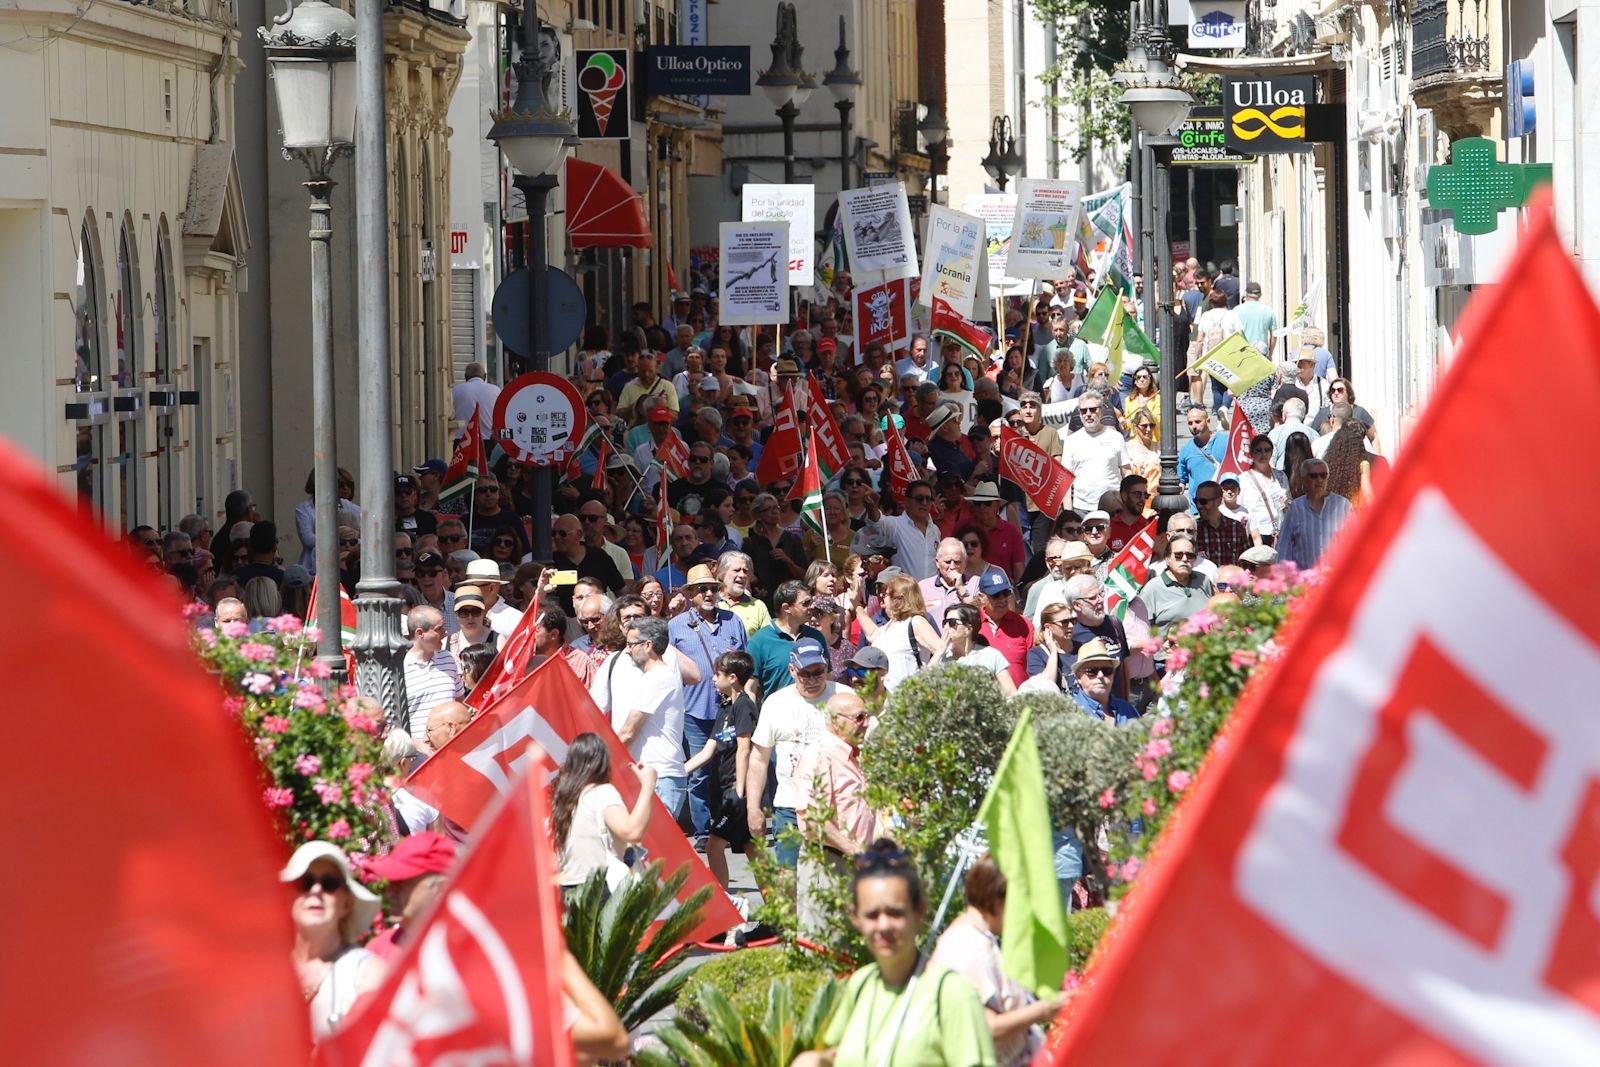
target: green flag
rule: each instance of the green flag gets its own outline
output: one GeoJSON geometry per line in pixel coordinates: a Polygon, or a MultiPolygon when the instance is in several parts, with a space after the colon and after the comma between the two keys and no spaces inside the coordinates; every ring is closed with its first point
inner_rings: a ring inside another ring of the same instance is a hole
{"type": "Polygon", "coordinates": [[[1192,368],[1209,374],[1237,396],[1275,373],[1274,367],[1244,335],[1236,332],[1225,339],[1195,361],[1192,368]]]}
{"type": "Polygon", "coordinates": [[[1069,963],[1067,922],[1054,866],[1054,846],[1042,766],[1031,721],[1031,709],[1024,709],[998,766],[991,786],[977,817],[985,825],[990,852],[1007,881],[1002,946],[1002,969],[1017,982],[1044,998],[1060,990],[1069,963]]]}
{"type": "Polygon", "coordinates": [[[1110,336],[1120,303],[1119,295],[1113,286],[1102,286],[1095,300],[1081,324],[1078,336],[1086,342],[1110,347],[1110,336]]]}

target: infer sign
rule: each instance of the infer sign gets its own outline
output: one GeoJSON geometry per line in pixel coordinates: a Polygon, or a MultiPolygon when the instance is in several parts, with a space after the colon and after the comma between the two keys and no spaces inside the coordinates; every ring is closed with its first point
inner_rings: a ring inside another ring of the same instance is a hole
{"type": "Polygon", "coordinates": [[[1309,74],[1275,78],[1223,78],[1223,109],[1225,144],[1234,151],[1264,154],[1310,151],[1310,142],[1306,133],[1307,108],[1315,101],[1314,79],[1309,74]]]}
{"type": "Polygon", "coordinates": [[[1176,133],[1177,143],[1171,150],[1170,163],[1174,165],[1238,165],[1254,162],[1255,157],[1233,151],[1228,147],[1222,108],[1217,106],[1194,107],[1176,133]]]}

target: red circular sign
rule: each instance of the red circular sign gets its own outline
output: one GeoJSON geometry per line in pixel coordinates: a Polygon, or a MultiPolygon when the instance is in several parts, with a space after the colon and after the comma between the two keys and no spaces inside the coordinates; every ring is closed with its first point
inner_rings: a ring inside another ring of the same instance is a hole
{"type": "Polygon", "coordinates": [[[583,398],[575,386],[561,376],[546,372],[530,372],[520,376],[502,388],[494,410],[492,439],[514,460],[534,467],[566,463],[582,440],[589,422],[583,398]]]}

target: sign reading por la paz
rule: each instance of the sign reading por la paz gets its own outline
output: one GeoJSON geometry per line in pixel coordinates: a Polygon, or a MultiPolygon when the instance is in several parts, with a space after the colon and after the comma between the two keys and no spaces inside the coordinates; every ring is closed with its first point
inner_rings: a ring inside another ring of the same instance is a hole
{"type": "Polygon", "coordinates": [[[931,205],[924,243],[925,259],[919,303],[931,308],[933,299],[940,298],[967,316],[975,315],[988,300],[987,285],[979,292],[981,268],[986,264],[985,229],[983,220],[973,215],[937,205],[931,205]]]}
{"type": "Polygon", "coordinates": [[[1258,154],[1305,152],[1311,150],[1306,128],[1307,110],[1315,101],[1314,79],[1309,74],[1274,78],[1223,78],[1224,131],[1227,146],[1239,152],[1258,154]]]}
{"type": "Polygon", "coordinates": [[[742,217],[745,222],[766,221],[786,221],[789,226],[788,282],[791,286],[804,287],[813,285],[814,255],[814,212],[815,190],[814,185],[746,183],[742,190],[742,217]]]}

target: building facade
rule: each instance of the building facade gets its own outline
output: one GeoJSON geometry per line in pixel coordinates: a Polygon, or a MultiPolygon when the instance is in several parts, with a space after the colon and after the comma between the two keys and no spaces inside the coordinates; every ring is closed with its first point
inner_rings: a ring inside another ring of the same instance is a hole
{"type": "Polygon", "coordinates": [[[249,234],[240,206],[240,176],[233,145],[232,101],[239,33],[231,7],[217,0],[151,5],[118,2],[86,6],[28,0],[0,12],[0,203],[0,260],[8,282],[0,291],[0,320],[6,323],[11,354],[0,400],[0,424],[11,441],[32,453],[113,530],[144,524],[171,527],[191,511],[220,519],[222,497],[240,483],[238,293],[246,287],[249,234]]]}

